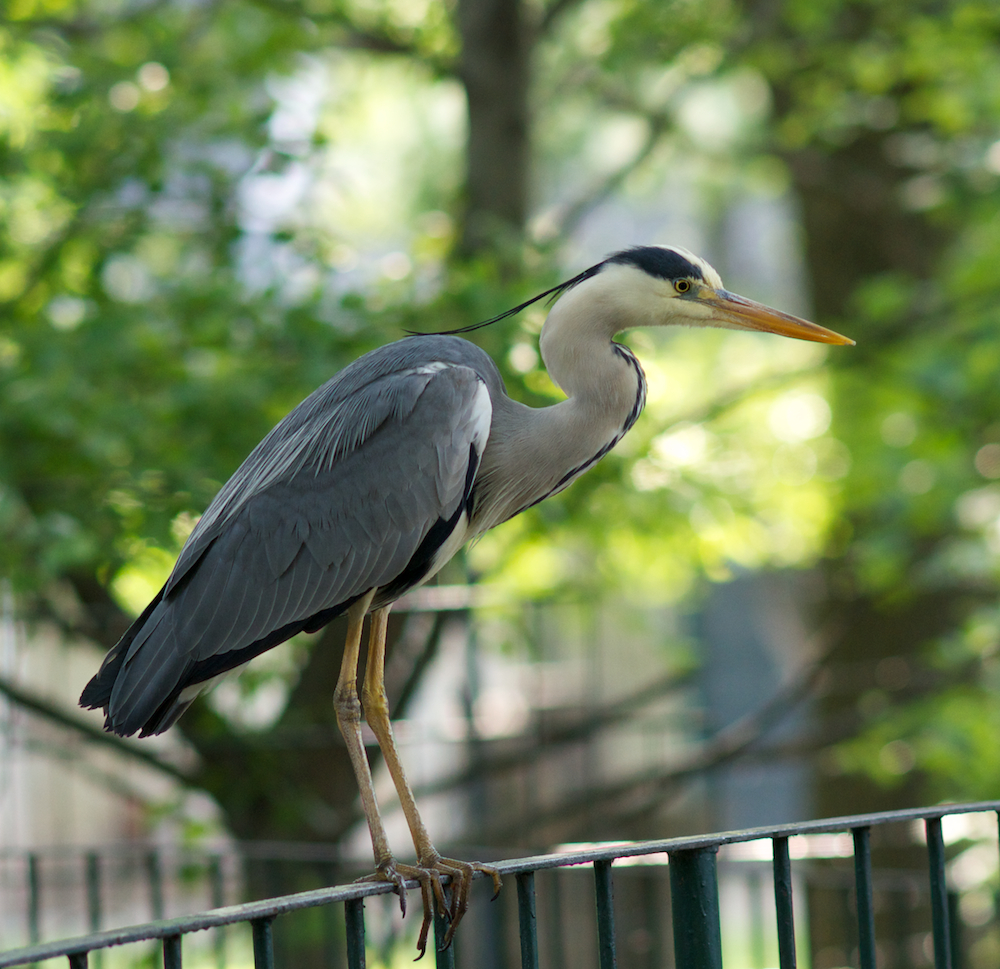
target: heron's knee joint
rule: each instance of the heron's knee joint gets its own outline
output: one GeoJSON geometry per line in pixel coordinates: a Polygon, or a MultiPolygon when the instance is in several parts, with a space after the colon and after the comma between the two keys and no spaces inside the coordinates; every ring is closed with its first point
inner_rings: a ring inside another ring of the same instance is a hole
{"type": "Polygon", "coordinates": [[[342,723],[360,723],[361,717],[361,704],[355,689],[339,690],[335,691],[333,703],[338,721],[342,723]]]}

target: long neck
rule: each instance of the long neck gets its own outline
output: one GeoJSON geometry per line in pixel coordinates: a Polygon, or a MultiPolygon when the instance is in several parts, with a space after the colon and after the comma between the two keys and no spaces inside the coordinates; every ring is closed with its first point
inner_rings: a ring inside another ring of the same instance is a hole
{"type": "Polygon", "coordinates": [[[613,342],[615,326],[591,301],[568,299],[569,293],[554,306],[541,332],[540,348],[548,373],[567,395],[566,400],[544,408],[529,408],[507,399],[495,400],[491,433],[477,481],[477,497],[473,528],[480,533],[565,487],[610,450],[634,423],[645,401],[645,379],[637,360],[628,349],[613,342]]]}

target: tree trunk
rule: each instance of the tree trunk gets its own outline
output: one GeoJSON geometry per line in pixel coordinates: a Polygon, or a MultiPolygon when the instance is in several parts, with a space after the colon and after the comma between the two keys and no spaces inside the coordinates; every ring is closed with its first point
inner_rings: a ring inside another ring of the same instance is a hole
{"type": "MultiPolygon", "coordinates": [[[[801,151],[788,159],[802,211],[815,319],[832,325],[842,318],[845,333],[854,334],[847,321],[851,297],[860,283],[881,273],[897,273],[917,280],[930,278],[947,238],[924,217],[902,208],[900,188],[910,173],[889,163],[883,133],[868,132],[834,151],[801,151]]],[[[821,622],[837,636],[829,658],[828,686],[816,709],[821,736],[838,737],[861,728],[874,705],[906,702],[914,685],[910,681],[923,646],[960,625],[969,600],[956,588],[890,598],[858,587],[849,555],[824,562],[827,593],[821,622]]],[[[927,797],[922,777],[911,771],[896,787],[881,787],[863,774],[840,775],[832,758],[820,756],[814,764],[813,813],[817,818],[912,807],[927,797]]],[[[810,924],[814,960],[849,959],[851,943],[844,941],[840,910],[847,889],[836,892],[814,886],[809,892],[810,924]]],[[[922,905],[896,892],[887,906],[883,895],[876,933],[904,953],[909,942],[903,923],[922,924],[930,917],[922,905]]],[[[925,853],[911,844],[907,834],[888,829],[873,834],[873,858],[877,867],[900,870],[925,866],[925,853]]],[[[851,523],[854,535],[863,541],[873,524],[856,515],[851,523]]],[[[884,347],[893,337],[872,335],[867,353],[878,353],[877,339],[884,347]]],[[[858,363],[840,358],[833,366],[852,367],[858,363]]],[[[916,547],[911,554],[915,560],[922,554],[916,547]]]]}
{"type": "Polygon", "coordinates": [[[894,272],[917,278],[929,278],[945,243],[944,233],[919,214],[903,210],[900,203],[900,190],[909,173],[887,161],[884,133],[865,133],[839,149],[825,152],[809,148],[787,157],[801,207],[814,314],[822,321],[846,316],[850,297],[859,283],[879,273],[894,272]]]}
{"type": "Polygon", "coordinates": [[[459,249],[461,255],[470,256],[490,249],[507,256],[517,250],[527,213],[530,141],[528,99],[530,57],[521,0],[459,0],[458,25],[462,41],[459,71],[467,96],[468,129],[465,209],[459,249]]]}

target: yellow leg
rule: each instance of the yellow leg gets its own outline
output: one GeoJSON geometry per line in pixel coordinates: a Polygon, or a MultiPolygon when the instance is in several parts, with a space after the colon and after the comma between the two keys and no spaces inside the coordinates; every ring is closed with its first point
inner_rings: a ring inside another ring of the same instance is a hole
{"type": "Polygon", "coordinates": [[[334,697],[334,706],[339,727],[344,738],[359,788],[362,804],[372,840],[376,870],[395,886],[401,900],[401,906],[405,915],[405,890],[404,879],[394,873],[394,863],[376,800],[370,767],[364,747],[361,731],[361,707],[357,691],[357,672],[364,619],[374,593],[370,592],[348,610],[348,629],[340,673],[334,697]]]}
{"type": "Polygon", "coordinates": [[[417,854],[417,867],[397,866],[397,870],[420,881],[424,904],[424,918],[417,947],[423,953],[431,918],[431,890],[436,897],[443,914],[447,914],[451,923],[443,943],[444,948],[449,945],[459,922],[466,911],[473,872],[480,871],[491,876],[496,894],[501,890],[501,879],[496,870],[488,866],[442,858],[431,842],[403,768],[393,736],[384,684],[385,641],[389,607],[383,607],[372,614],[367,662],[362,695],[365,718],[375,735],[398,794],[417,854]],[[450,876],[452,887],[452,905],[446,906],[440,879],[441,874],[450,876]]]}

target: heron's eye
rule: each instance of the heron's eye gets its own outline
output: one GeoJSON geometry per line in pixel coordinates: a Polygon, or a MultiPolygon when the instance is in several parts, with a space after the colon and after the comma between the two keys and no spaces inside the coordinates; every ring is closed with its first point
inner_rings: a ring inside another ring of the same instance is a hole
{"type": "Polygon", "coordinates": [[[689,292],[692,286],[691,281],[687,279],[677,279],[674,284],[676,293],[684,295],[689,292]]]}

